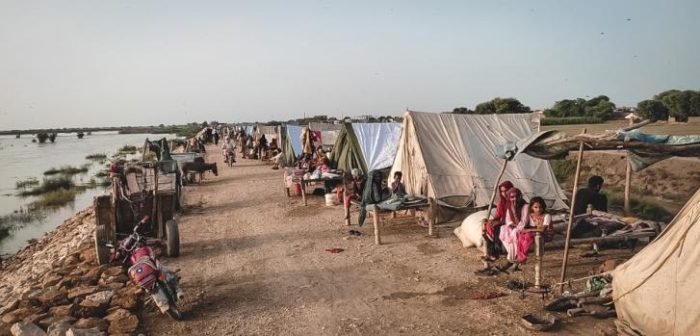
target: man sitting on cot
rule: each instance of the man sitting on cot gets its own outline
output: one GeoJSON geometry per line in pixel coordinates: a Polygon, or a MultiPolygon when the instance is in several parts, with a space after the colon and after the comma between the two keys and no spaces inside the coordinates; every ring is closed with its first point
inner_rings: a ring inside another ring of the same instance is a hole
{"type": "Polygon", "coordinates": [[[401,182],[402,178],[402,172],[398,171],[394,173],[392,184],[391,182],[390,186],[391,194],[392,198],[403,198],[407,195],[404,184],[401,182]]]}

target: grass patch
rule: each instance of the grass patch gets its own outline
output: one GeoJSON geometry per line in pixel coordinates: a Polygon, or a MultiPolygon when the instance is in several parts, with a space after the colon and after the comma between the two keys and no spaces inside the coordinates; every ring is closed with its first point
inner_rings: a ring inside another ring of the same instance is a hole
{"type": "Polygon", "coordinates": [[[80,167],[64,166],[60,168],[52,168],[44,172],[44,175],[50,176],[51,175],[55,175],[59,174],[69,176],[86,173],[88,172],[89,165],[84,165],[80,167]]]}
{"type": "Polygon", "coordinates": [[[30,209],[37,209],[51,207],[59,207],[74,202],[75,198],[79,191],[80,190],[74,189],[60,189],[48,192],[41,195],[39,199],[29,204],[30,209]]]}
{"type": "Polygon", "coordinates": [[[14,224],[25,224],[45,217],[44,213],[37,211],[26,211],[21,209],[9,214],[0,217],[0,227],[8,227],[14,224]]]}
{"type": "Polygon", "coordinates": [[[40,183],[38,179],[33,177],[24,180],[16,181],[16,188],[19,189],[24,189],[28,187],[36,186],[40,183]]]}
{"type": "Polygon", "coordinates": [[[122,146],[124,147],[119,148],[118,153],[121,154],[136,154],[138,150],[136,146],[126,145],[122,146]]]}
{"type": "Polygon", "coordinates": [[[96,154],[91,154],[86,156],[86,159],[89,160],[93,160],[97,161],[104,160],[107,158],[107,155],[103,153],[94,153],[96,154]]]}
{"type": "Polygon", "coordinates": [[[19,194],[21,196],[34,196],[43,194],[61,189],[69,190],[74,188],[74,184],[71,178],[64,176],[58,178],[44,179],[41,184],[34,187],[30,189],[21,191],[19,194]]]}
{"type": "MultiPolygon", "coordinates": [[[[641,218],[658,221],[669,222],[673,219],[673,215],[662,207],[652,201],[642,198],[630,197],[630,211],[635,215],[641,218]]],[[[624,194],[621,192],[606,190],[601,191],[607,196],[610,207],[622,209],[624,206],[624,194]]]]}
{"type": "Polygon", "coordinates": [[[561,118],[553,117],[549,117],[541,119],[541,126],[562,125],[567,125],[588,124],[598,124],[605,123],[605,120],[595,117],[565,117],[561,118]]]}
{"type": "Polygon", "coordinates": [[[101,178],[102,177],[108,177],[109,175],[109,171],[107,170],[99,170],[95,175],[95,177],[101,178]]]}
{"type": "Polygon", "coordinates": [[[565,183],[575,174],[576,170],[576,163],[571,160],[562,159],[560,160],[550,160],[549,162],[557,180],[560,184],[565,183]]]}

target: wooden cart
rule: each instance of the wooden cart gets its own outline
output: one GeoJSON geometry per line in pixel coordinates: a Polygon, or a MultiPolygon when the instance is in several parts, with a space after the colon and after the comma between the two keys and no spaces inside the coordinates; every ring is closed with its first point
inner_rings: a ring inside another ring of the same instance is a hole
{"type": "Polygon", "coordinates": [[[112,190],[110,195],[103,195],[95,198],[94,203],[96,216],[95,243],[98,264],[109,263],[110,253],[109,245],[117,245],[119,239],[128,235],[132,232],[136,223],[146,216],[150,216],[150,220],[142,235],[147,237],[147,241],[164,243],[166,247],[166,255],[170,257],[177,257],[179,253],[179,230],[175,215],[179,191],[177,178],[175,173],[166,174],[167,169],[162,169],[159,163],[149,162],[125,165],[116,169],[112,174],[112,190]]]}

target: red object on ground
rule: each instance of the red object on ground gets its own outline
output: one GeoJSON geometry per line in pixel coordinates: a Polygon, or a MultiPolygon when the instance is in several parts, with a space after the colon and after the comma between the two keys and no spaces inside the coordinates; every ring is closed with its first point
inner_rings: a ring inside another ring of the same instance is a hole
{"type": "Polygon", "coordinates": [[[301,184],[299,183],[294,183],[294,192],[295,196],[301,196],[301,192],[302,192],[301,188],[301,184]]]}
{"type": "Polygon", "coordinates": [[[339,253],[345,250],[341,248],[329,248],[325,250],[331,253],[339,253]]]}

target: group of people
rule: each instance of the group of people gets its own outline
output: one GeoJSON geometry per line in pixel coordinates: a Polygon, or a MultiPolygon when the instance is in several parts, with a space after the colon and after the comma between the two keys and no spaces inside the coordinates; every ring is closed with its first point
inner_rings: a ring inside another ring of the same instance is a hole
{"type": "MultiPolygon", "coordinates": [[[[551,216],[547,211],[547,206],[543,198],[538,196],[530,198],[529,203],[524,200],[522,192],[509,181],[504,181],[498,187],[499,198],[495,212],[491,218],[485,221],[483,228],[483,236],[486,243],[485,254],[483,258],[487,261],[495,261],[501,254],[505,254],[508,262],[504,269],[512,267],[517,270],[520,264],[525,263],[534,240],[534,233],[540,231],[546,243],[554,238],[554,230],[551,216]]],[[[604,182],[601,176],[592,176],[589,180],[588,187],[582,189],[577,192],[574,208],[574,215],[585,213],[587,209],[591,208],[602,211],[607,211],[607,199],[600,191],[604,182]]]]}

